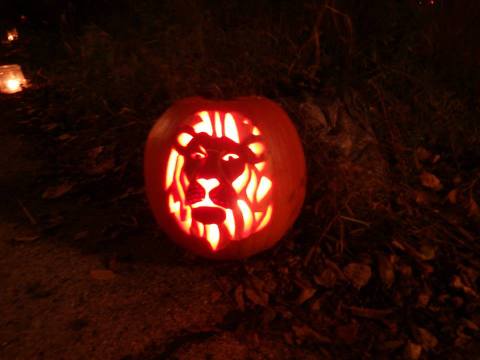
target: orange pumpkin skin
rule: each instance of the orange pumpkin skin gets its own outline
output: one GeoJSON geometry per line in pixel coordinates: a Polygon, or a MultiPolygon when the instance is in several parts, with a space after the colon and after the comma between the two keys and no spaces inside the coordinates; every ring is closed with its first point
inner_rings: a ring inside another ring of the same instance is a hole
{"type": "Polygon", "coordinates": [[[243,259],[272,247],[292,225],[300,211],[305,197],[306,169],[303,149],[295,128],[288,116],[278,105],[268,99],[257,97],[246,97],[228,101],[214,101],[196,97],[181,100],[173,104],[156,122],[148,137],[144,157],[146,193],[157,222],[172,240],[181,246],[201,256],[213,259],[243,259]],[[234,130],[228,130],[233,118],[235,123],[234,130]],[[211,124],[207,129],[201,121],[211,124]],[[244,169],[242,176],[238,176],[243,165],[244,169]],[[223,151],[222,146],[231,150],[223,151]],[[252,141],[262,146],[252,145],[252,141]],[[249,181],[242,181],[248,177],[249,181]]]}

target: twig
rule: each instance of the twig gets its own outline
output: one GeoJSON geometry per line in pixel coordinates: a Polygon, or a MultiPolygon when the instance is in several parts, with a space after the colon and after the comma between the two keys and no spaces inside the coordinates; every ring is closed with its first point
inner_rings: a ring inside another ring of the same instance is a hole
{"type": "Polygon", "coordinates": [[[37,225],[37,223],[38,223],[34,217],[29,211],[23,204],[20,200],[17,199],[17,201],[22,210],[26,216],[29,220],[32,225],[37,225]]]}
{"type": "Polygon", "coordinates": [[[368,227],[370,226],[370,223],[357,219],[350,217],[342,215],[339,216],[339,217],[344,220],[345,220],[356,223],[364,225],[368,227]]]}

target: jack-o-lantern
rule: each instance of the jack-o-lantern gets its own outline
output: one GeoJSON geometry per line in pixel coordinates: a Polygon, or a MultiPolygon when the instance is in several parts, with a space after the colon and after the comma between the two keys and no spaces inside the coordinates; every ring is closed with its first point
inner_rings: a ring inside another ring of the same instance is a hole
{"type": "Polygon", "coordinates": [[[306,176],[304,154],[295,128],[286,114],[279,106],[266,98],[248,97],[230,101],[211,101],[200,98],[191,98],[178,101],[163,114],[150,132],[145,151],[145,179],[148,199],[158,222],[171,239],[188,249],[202,256],[221,259],[235,259],[247,257],[273,246],[293,223],[299,212],[304,199],[306,176]]]}

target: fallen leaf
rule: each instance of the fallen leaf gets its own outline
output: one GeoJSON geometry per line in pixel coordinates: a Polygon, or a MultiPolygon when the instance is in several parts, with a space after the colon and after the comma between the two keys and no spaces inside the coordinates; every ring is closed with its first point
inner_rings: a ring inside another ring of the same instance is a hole
{"type": "Polygon", "coordinates": [[[418,341],[422,346],[425,350],[429,350],[433,349],[438,345],[438,341],[437,338],[426,329],[424,328],[418,327],[414,329],[414,331],[418,341]]]}
{"type": "Polygon", "coordinates": [[[306,288],[302,288],[302,290],[296,301],[296,303],[300,305],[302,304],[314,296],[316,289],[314,288],[308,287],[304,287],[306,288]]]}
{"type": "Polygon", "coordinates": [[[245,294],[248,299],[253,303],[257,305],[264,306],[268,304],[269,297],[267,293],[252,288],[248,288],[246,289],[245,290],[245,294]]]}
{"type": "Polygon", "coordinates": [[[437,249],[432,243],[425,241],[423,241],[420,245],[419,252],[419,256],[421,260],[428,261],[433,259],[436,257],[436,253],[437,249]]]}
{"type": "Polygon", "coordinates": [[[323,270],[319,276],[314,276],[314,279],[315,283],[326,288],[333,288],[335,285],[337,280],[337,276],[335,271],[331,268],[327,268],[323,270]]]}
{"type": "Polygon", "coordinates": [[[313,340],[320,343],[329,344],[331,343],[331,340],[327,337],[320,334],[316,331],[310,327],[306,325],[294,325],[293,324],[292,329],[295,335],[300,341],[309,340],[313,340]]]}
{"type": "Polygon", "coordinates": [[[326,259],[325,262],[326,267],[330,268],[336,275],[338,280],[346,280],[346,279],[343,272],[342,271],[336,263],[330,260],[326,259]]]}
{"type": "Polygon", "coordinates": [[[58,140],[65,141],[73,139],[74,137],[73,135],[66,133],[63,134],[58,137],[58,140]]]}
{"type": "Polygon", "coordinates": [[[472,321],[467,319],[463,319],[463,320],[465,327],[469,329],[470,330],[478,332],[480,329],[480,328],[476,323],[472,321]]]}
{"type": "Polygon", "coordinates": [[[31,242],[39,239],[40,238],[40,234],[39,229],[35,226],[23,226],[21,227],[16,229],[16,230],[12,237],[12,240],[18,242],[31,242]]]}
{"type": "Polygon", "coordinates": [[[115,166],[115,162],[113,158],[107,158],[102,161],[98,162],[91,166],[87,169],[87,173],[91,175],[100,175],[112,170],[115,166]]]}
{"type": "Polygon", "coordinates": [[[57,123],[48,123],[46,124],[41,126],[41,128],[47,131],[51,131],[55,129],[59,126],[57,123]]]}
{"type": "Polygon", "coordinates": [[[13,240],[19,242],[31,242],[39,239],[40,237],[40,235],[38,233],[34,232],[23,232],[14,236],[13,240]]]}
{"type": "Polygon", "coordinates": [[[46,189],[42,195],[43,200],[44,199],[55,199],[60,197],[64,195],[70,191],[73,187],[73,184],[69,182],[65,182],[57,186],[50,187],[46,189]]]}
{"type": "Polygon", "coordinates": [[[450,191],[447,196],[448,199],[451,204],[455,204],[457,203],[458,195],[458,189],[454,189],[450,191]]]}
{"type": "Polygon", "coordinates": [[[325,115],[321,109],[312,101],[314,100],[308,99],[310,100],[300,105],[300,109],[305,117],[308,123],[312,128],[316,128],[325,129],[328,127],[328,123],[326,119],[325,115]]]}
{"type": "Polygon", "coordinates": [[[401,347],[404,343],[404,341],[402,340],[388,340],[390,341],[385,341],[383,344],[379,344],[379,347],[383,350],[395,350],[401,347]]]}
{"type": "Polygon", "coordinates": [[[289,332],[286,332],[283,334],[284,340],[288,345],[292,345],[294,344],[293,339],[293,334],[289,332]]]}
{"type": "Polygon", "coordinates": [[[83,239],[87,237],[89,233],[88,229],[87,231],[85,231],[79,232],[74,235],[73,240],[77,241],[83,239]]]}
{"type": "Polygon", "coordinates": [[[422,308],[427,306],[429,303],[432,295],[431,291],[427,290],[423,290],[425,291],[421,291],[418,295],[417,302],[417,307],[418,307],[422,308]]]}
{"type": "Polygon", "coordinates": [[[64,223],[64,219],[63,216],[59,215],[54,215],[45,220],[43,226],[42,224],[42,229],[45,230],[50,230],[54,229],[58,227],[64,223]]]}
{"type": "Polygon", "coordinates": [[[466,334],[461,330],[460,329],[456,331],[457,337],[454,342],[454,346],[459,348],[462,347],[463,347],[472,341],[472,337],[466,334]]]}
{"type": "Polygon", "coordinates": [[[395,279],[395,274],[394,265],[390,258],[386,256],[383,254],[378,254],[377,259],[377,263],[379,275],[382,281],[387,288],[391,287],[395,279]]]}
{"type": "Polygon", "coordinates": [[[360,289],[366,285],[369,281],[372,275],[370,266],[365,264],[359,263],[351,263],[344,268],[344,274],[346,278],[350,281],[355,288],[360,289]]]}
{"type": "Polygon", "coordinates": [[[420,176],[421,184],[425,187],[433,190],[438,191],[442,189],[442,185],[440,180],[433,174],[425,171],[423,171],[420,176]]]}
{"type": "Polygon", "coordinates": [[[92,160],[96,160],[97,157],[103,152],[104,148],[104,146],[98,146],[92,149],[87,152],[88,157],[92,160]]]}
{"type": "Polygon", "coordinates": [[[460,276],[455,275],[452,279],[451,284],[452,287],[462,290],[465,294],[475,297],[478,297],[478,295],[475,290],[470,287],[463,282],[460,276]]]}
{"type": "Polygon", "coordinates": [[[417,190],[414,192],[415,196],[415,202],[419,205],[425,206],[429,205],[432,201],[431,197],[429,195],[426,191],[417,190]]]}
{"type": "Polygon", "coordinates": [[[410,360],[415,360],[419,359],[422,351],[422,346],[418,344],[408,341],[404,349],[404,355],[405,359],[410,360]]]}
{"type": "Polygon", "coordinates": [[[432,158],[432,153],[423,147],[418,147],[415,152],[415,154],[418,160],[421,161],[426,161],[432,158]]]}
{"type": "Polygon", "coordinates": [[[436,247],[428,242],[423,240],[421,245],[420,243],[420,250],[415,249],[415,247],[406,242],[400,239],[396,239],[392,241],[392,245],[403,251],[409,255],[423,261],[428,261],[434,259],[436,254],[436,247]]]}
{"type": "Polygon", "coordinates": [[[96,280],[110,280],[114,278],[115,276],[114,272],[110,270],[100,269],[96,269],[98,270],[92,270],[90,273],[91,277],[96,280]]]}
{"type": "Polygon", "coordinates": [[[476,217],[476,218],[480,217],[480,209],[476,201],[472,198],[470,200],[469,209],[468,209],[470,218],[471,217],[476,217]]]}

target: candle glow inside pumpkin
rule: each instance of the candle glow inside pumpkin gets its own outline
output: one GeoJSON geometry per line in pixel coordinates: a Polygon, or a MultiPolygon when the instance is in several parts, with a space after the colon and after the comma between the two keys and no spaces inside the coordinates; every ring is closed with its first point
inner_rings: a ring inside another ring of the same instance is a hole
{"type": "Polygon", "coordinates": [[[190,124],[180,131],[168,157],[164,187],[168,195],[168,207],[180,228],[186,233],[207,241],[213,251],[220,249],[229,241],[239,241],[262,229],[270,223],[273,210],[271,199],[272,182],[266,155],[266,147],[260,130],[240,114],[220,111],[200,111],[195,114],[190,124]]]}

